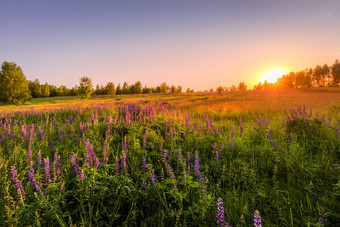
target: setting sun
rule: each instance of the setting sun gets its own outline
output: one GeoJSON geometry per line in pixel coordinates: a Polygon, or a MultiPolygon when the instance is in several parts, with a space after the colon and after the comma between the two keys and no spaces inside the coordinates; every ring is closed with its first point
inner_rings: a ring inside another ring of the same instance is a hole
{"type": "Polygon", "coordinates": [[[261,80],[262,84],[265,80],[266,81],[269,83],[275,83],[277,80],[277,78],[281,77],[287,73],[283,70],[279,69],[275,69],[273,70],[267,71],[263,76],[261,80]]]}

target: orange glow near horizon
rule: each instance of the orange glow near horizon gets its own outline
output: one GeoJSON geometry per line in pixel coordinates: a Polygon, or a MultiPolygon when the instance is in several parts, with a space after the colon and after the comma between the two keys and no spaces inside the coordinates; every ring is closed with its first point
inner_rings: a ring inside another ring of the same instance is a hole
{"type": "Polygon", "coordinates": [[[278,78],[283,76],[284,75],[288,73],[284,70],[280,69],[273,69],[268,71],[262,76],[261,81],[261,83],[265,83],[263,82],[266,81],[269,83],[273,83],[277,82],[277,80],[278,78]]]}

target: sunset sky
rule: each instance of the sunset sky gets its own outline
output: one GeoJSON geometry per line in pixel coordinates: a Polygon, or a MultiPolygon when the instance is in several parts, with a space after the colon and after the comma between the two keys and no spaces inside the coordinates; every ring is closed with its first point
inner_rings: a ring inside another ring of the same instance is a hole
{"type": "Polygon", "coordinates": [[[259,82],[264,74],[270,70],[296,71],[326,63],[331,65],[336,58],[340,59],[340,0],[297,0],[291,1],[255,0],[235,1],[219,0],[166,0],[148,1],[138,0],[134,1],[124,0],[118,1],[100,0],[96,1],[76,0],[30,0],[18,1],[1,1],[0,8],[0,64],[4,61],[13,61],[21,66],[27,78],[31,80],[37,78],[40,82],[71,87],[79,83],[79,78],[84,75],[92,78],[94,84],[106,85],[110,80],[116,84],[126,81],[130,84],[140,80],[143,85],[154,86],[164,82],[198,90],[202,90],[235,84],[243,81],[250,87],[259,82]]]}

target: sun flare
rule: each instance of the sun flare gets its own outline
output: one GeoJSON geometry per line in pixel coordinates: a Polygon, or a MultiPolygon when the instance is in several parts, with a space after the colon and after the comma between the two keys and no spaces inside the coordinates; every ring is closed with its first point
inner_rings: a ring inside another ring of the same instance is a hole
{"type": "Polygon", "coordinates": [[[275,83],[277,80],[277,78],[281,77],[287,73],[283,70],[279,69],[275,69],[273,70],[267,71],[263,76],[261,80],[262,84],[265,80],[266,81],[269,83],[275,83]]]}

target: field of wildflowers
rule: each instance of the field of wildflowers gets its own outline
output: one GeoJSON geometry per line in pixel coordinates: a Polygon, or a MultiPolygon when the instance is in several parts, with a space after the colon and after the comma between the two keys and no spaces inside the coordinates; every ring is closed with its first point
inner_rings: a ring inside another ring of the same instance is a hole
{"type": "Polygon", "coordinates": [[[34,108],[0,113],[0,226],[117,226],[121,225],[154,226],[334,226],[340,222],[340,140],[339,136],[340,120],[336,118],[301,105],[273,115],[264,112],[248,116],[234,114],[228,120],[218,117],[224,112],[194,111],[171,102],[137,100],[133,102],[90,103],[86,106],[76,105],[53,108],[34,108]]]}

